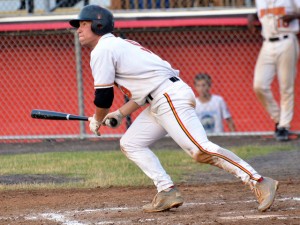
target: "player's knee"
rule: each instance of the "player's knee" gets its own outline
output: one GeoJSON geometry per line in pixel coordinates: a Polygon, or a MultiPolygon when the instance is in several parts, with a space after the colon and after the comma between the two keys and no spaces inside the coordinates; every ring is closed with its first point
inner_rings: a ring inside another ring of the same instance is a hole
{"type": "Polygon", "coordinates": [[[125,137],[124,139],[124,135],[120,140],[120,147],[122,151],[126,151],[126,150],[128,147],[128,141],[127,141],[125,137]]]}
{"type": "Polygon", "coordinates": [[[201,147],[202,151],[208,153],[210,152],[214,153],[218,152],[218,151],[220,148],[221,147],[216,144],[210,141],[208,141],[203,143],[202,142],[201,147]]]}
{"type": "Polygon", "coordinates": [[[209,141],[208,141],[201,144],[201,148],[196,152],[192,156],[197,162],[206,163],[212,164],[215,159],[214,155],[219,152],[220,147],[217,145],[209,141]]]}
{"type": "Polygon", "coordinates": [[[128,158],[129,158],[128,151],[129,148],[128,147],[126,140],[125,141],[122,137],[120,140],[120,149],[123,154],[128,158]]]}
{"type": "Polygon", "coordinates": [[[254,84],[253,87],[254,92],[256,93],[261,91],[261,89],[260,85],[254,84]]]}
{"type": "Polygon", "coordinates": [[[259,100],[264,101],[265,98],[267,94],[271,91],[270,88],[263,87],[257,86],[255,86],[254,89],[255,94],[259,100]]]}
{"type": "Polygon", "coordinates": [[[214,160],[214,157],[212,155],[204,153],[199,151],[199,152],[193,155],[193,159],[198,162],[201,163],[205,163],[212,164],[214,160]]]}
{"type": "Polygon", "coordinates": [[[259,95],[264,93],[268,91],[270,88],[268,87],[263,86],[258,84],[254,84],[253,87],[254,92],[259,95]]]}
{"type": "Polygon", "coordinates": [[[120,147],[122,152],[127,155],[128,153],[131,154],[129,153],[133,151],[137,148],[136,147],[133,141],[131,140],[129,139],[131,138],[126,138],[126,136],[123,136],[120,140],[120,147]]]}

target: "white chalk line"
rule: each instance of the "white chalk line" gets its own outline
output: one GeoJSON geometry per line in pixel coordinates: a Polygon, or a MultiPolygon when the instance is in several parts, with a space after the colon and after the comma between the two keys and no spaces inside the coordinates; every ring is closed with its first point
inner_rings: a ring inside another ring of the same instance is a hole
{"type": "Polygon", "coordinates": [[[52,221],[59,222],[63,225],[86,225],[86,223],[84,223],[74,220],[72,220],[68,218],[63,214],[57,213],[41,213],[41,214],[30,216],[26,216],[25,219],[28,220],[38,220],[42,219],[52,221]]]}
{"type": "Polygon", "coordinates": [[[300,218],[300,216],[294,216],[288,217],[283,215],[279,215],[273,214],[275,215],[251,215],[235,216],[219,217],[218,218],[218,219],[225,220],[239,220],[252,219],[256,220],[260,219],[264,219],[275,218],[283,220],[290,219],[296,219],[300,218]]]}
{"type": "MultiPolygon", "coordinates": [[[[107,207],[109,208],[91,209],[87,209],[78,211],[78,210],[73,211],[57,212],[47,213],[33,214],[25,216],[25,220],[39,220],[44,219],[51,221],[59,222],[63,225],[88,225],[92,223],[86,222],[82,222],[69,218],[75,214],[87,214],[96,212],[119,211],[135,211],[141,209],[137,207],[107,207]]],[[[287,217],[283,215],[254,215],[232,216],[225,216],[226,212],[221,214],[225,215],[217,218],[223,220],[234,220],[257,219],[265,219],[269,218],[288,219],[296,219],[300,218],[300,216],[291,217],[287,217]]],[[[197,205],[214,205],[231,204],[235,204],[257,202],[254,200],[247,200],[245,201],[231,201],[233,202],[225,201],[203,202],[198,202],[184,203],[182,207],[191,207],[197,205]]],[[[120,224],[129,224],[133,222],[126,220],[118,221],[101,221],[95,224],[101,225],[120,224]]],[[[300,201],[300,197],[293,197],[291,198],[286,198],[276,199],[276,201],[282,201],[280,202],[289,201],[300,201]]],[[[149,218],[150,219],[144,219],[140,222],[149,222],[154,220],[149,218]]],[[[227,212],[227,214],[234,214],[235,212],[227,212]]],[[[244,213],[248,213],[255,210],[248,211],[244,213]]],[[[2,219],[8,219],[3,217],[2,217],[2,219]]],[[[242,212],[236,212],[240,214],[242,212]]]]}

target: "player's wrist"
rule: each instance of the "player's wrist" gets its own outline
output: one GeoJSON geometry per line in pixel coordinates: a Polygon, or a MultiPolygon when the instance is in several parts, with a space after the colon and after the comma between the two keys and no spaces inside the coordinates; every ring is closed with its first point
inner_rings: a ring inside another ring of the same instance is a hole
{"type": "Polygon", "coordinates": [[[123,117],[127,116],[128,115],[129,115],[135,111],[140,107],[135,101],[131,100],[130,101],[126,103],[126,104],[119,108],[119,110],[123,117]]]}
{"type": "Polygon", "coordinates": [[[124,112],[123,113],[121,109],[118,109],[116,112],[117,116],[121,118],[125,117],[126,116],[124,112]]]}
{"type": "Polygon", "coordinates": [[[95,113],[93,116],[93,122],[98,125],[100,126],[101,124],[101,120],[97,119],[97,117],[95,113]]]}

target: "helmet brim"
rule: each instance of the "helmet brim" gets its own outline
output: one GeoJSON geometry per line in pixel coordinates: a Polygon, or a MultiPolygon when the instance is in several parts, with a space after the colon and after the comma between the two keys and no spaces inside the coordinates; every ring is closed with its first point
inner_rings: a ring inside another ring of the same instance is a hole
{"type": "Polygon", "coordinates": [[[80,21],[82,20],[76,19],[72,19],[74,20],[70,20],[69,23],[72,27],[79,28],[80,24],[80,21]]]}

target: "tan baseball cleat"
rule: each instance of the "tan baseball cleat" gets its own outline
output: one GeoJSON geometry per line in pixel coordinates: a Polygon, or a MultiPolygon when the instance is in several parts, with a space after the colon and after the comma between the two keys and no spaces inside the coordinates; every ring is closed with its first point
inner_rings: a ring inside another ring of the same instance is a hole
{"type": "Polygon", "coordinates": [[[259,211],[263,212],[270,208],[275,198],[276,190],[278,189],[279,183],[278,181],[271,179],[273,178],[264,177],[263,180],[255,185],[252,190],[253,190],[257,198],[259,204],[258,209],[259,211]]]}
{"type": "Polygon", "coordinates": [[[143,206],[143,211],[146,212],[159,212],[168,210],[172,208],[176,208],[182,205],[183,203],[183,199],[178,189],[174,187],[170,191],[166,192],[167,191],[162,191],[156,194],[152,202],[148,204],[143,206]]]}

